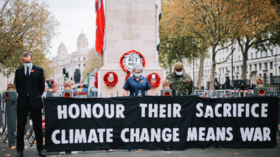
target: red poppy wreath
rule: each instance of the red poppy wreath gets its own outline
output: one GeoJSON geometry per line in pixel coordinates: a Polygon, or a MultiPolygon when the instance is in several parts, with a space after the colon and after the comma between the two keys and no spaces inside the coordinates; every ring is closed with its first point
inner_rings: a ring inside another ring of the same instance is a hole
{"type": "Polygon", "coordinates": [[[154,88],[158,88],[160,86],[161,80],[160,76],[156,73],[152,73],[148,75],[147,78],[153,89],[154,88]],[[152,80],[152,75],[155,75],[156,81],[157,82],[152,83],[151,78],[152,80]]]}
{"type": "Polygon", "coordinates": [[[118,76],[115,72],[109,71],[111,72],[108,72],[104,75],[103,80],[106,86],[111,87],[115,87],[118,82],[118,76]],[[113,81],[111,82],[110,83],[108,79],[110,74],[113,74],[113,81]]]}
{"type": "Polygon", "coordinates": [[[120,62],[119,62],[121,67],[125,73],[126,71],[127,73],[128,69],[124,64],[124,60],[125,56],[131,54],[132,53],[136,54],[140,56],[142,60],[142,66],[145,67],[146,63],[145,58],[141,53],[134,50],[131,50],[131,51],[124,53],[122,57],[120,58],[120,62]]]}

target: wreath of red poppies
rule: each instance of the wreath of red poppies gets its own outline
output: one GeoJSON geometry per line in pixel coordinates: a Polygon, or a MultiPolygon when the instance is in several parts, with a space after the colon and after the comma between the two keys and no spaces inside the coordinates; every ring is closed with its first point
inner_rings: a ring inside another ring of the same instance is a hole
{"type": "Polygon", "coordinates": [[[130,53],[134,53],[140,55],[140,56],[142,59],[143,65],[141,66],[145,67],[146,63],[144,56],[139,52],[135,51],[136,50],[131,50],[131,51],[124,53],[122,57],[120,58],[120,62],[119,62],[121,67],[123,70],[123,71],[127,72],[128,70],[123,63],[124,56],[130,54],[130,53]]]}
{"type": "Polygon", "coordinates": [[[98,80],[96,79],[98,79],[97,75],[98,75],[97,71],[95,74],[95,80],[94,84],[95,88],[98,88],[98,80]]]}
{"type": "Polygon", "coordinates": [[[106,86],[111,87],[115,87],[118,82],[118,76],[115,72],[109,71],[111,72],[108,72],[104,75],[103,80],[106,86]],[[111,83],[108,79],[110,74],[113,74],[113,79],[114,79],[111,83]]]}
{"type": "Polygon", "coordinates": [[[131,72],[129,72],[126,76],[125,81],[131,76],[131,72]]]}
{"type": "Polygon", "coordinates": [[[153,89],[154,88],[158,88],[160,86],[161,80],[160,76],[156,73],[152,73],[148,75],[147,78],[149,82],[153,89]],[[152,75],[155,75],[156,81],[157,82],[152,83],[151,78],[152,80],[152,75]]]}

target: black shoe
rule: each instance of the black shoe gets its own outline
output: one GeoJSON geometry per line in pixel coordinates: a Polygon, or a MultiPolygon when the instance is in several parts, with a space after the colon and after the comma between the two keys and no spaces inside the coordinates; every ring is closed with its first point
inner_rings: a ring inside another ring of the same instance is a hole
{"type": "Polygon", "coordinates": [[[19,153],[15,156],[18,157],[23,157],[23,152],[17,152],[19,153]]]}
{"type": "Polygon", "coordinates": [[[39,153],[39,156],[44,157],[46,156],[46,151],[45,153],[42,149],[39,153]]]}

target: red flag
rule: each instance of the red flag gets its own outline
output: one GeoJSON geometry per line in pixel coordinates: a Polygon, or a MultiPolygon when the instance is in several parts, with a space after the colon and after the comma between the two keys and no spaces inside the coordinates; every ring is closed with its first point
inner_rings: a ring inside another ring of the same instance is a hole
{"type": "Polygon", "coordinates": [[[96,24],[97,28],[96,29],[96,50],[100,55],[101,56],[103,55],[102,51],[104,44],[104,36],[105,24],[104,9],[103,4],[103,0],[97,0],[95,1],[96,15],[96,24]]]}

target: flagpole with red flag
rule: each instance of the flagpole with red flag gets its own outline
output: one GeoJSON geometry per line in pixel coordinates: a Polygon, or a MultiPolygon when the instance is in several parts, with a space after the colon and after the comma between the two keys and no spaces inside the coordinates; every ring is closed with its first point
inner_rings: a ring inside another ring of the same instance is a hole
{"type": "Polygon", "coordinates": [[[98,54],[102,57],[102,63],[103,61],[103,53],[104,39],[105,31],[104,33],[105,27],[105,22],[104,11],[103,0],[97,0],[95,1],[96,17],[96,50],[98,54]]]}

